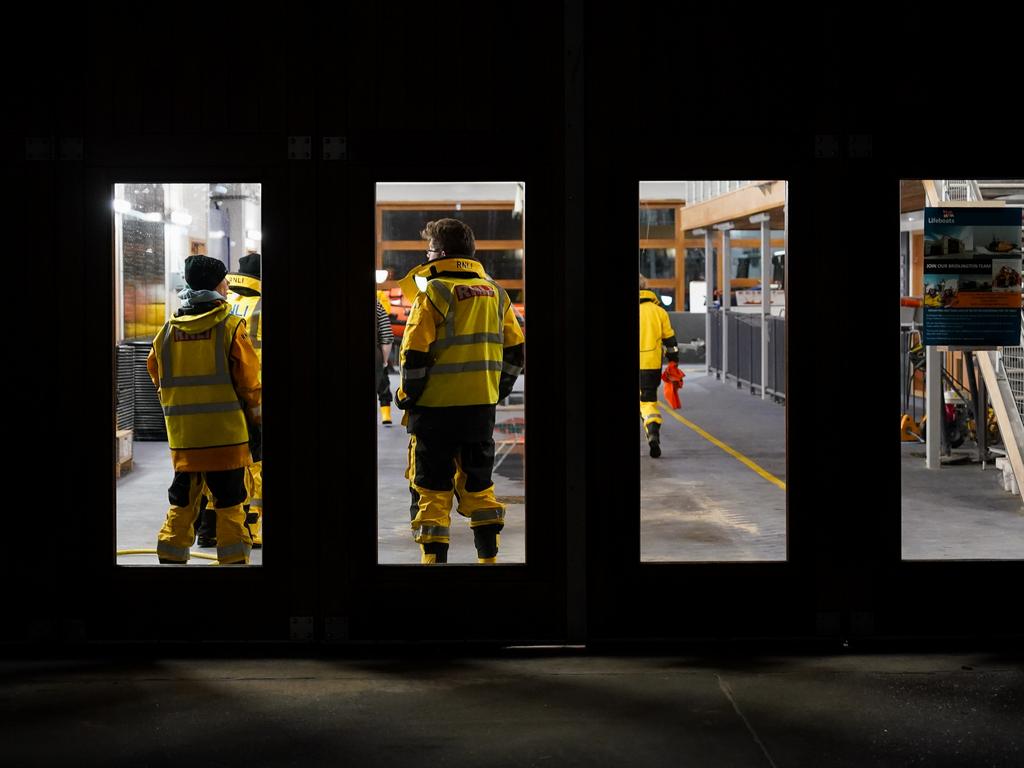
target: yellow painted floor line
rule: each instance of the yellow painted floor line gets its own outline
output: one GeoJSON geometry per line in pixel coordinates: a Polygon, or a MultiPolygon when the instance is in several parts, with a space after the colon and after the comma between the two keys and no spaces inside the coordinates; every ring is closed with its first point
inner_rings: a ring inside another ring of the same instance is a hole
{"type": "Polygon", "coordinates": [[[753,461],[708,433],[700,427],[676,413],[674,409],[659,401],[657,404],[660,409],[680,422],[748,467],[762,477],[785,491],[786,483],[765,470],[753,461]]]}

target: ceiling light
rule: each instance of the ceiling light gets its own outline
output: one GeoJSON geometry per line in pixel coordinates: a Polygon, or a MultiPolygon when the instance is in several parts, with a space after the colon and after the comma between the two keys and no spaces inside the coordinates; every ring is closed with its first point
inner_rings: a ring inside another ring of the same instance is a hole
{"type": "Polygon", "coordinates": [[[389,270],[375,270],[375,281],[377,284],[381,284],[385,282],[388,278],[389,270]]]}

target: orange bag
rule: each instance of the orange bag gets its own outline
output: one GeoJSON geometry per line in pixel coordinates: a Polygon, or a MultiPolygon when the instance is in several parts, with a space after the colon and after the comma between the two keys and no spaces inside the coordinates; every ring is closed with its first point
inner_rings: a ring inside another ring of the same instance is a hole
{"type": "Polygon", "coordinates": [[[683,385],[683,379],[686,375],[678,368],[677,363],[670,361],[667,366],[661,377],[665,384],[665,397],[670,406],[674,409],[680,409],[681,403],[678,395],[678,391],[683,385]]]}

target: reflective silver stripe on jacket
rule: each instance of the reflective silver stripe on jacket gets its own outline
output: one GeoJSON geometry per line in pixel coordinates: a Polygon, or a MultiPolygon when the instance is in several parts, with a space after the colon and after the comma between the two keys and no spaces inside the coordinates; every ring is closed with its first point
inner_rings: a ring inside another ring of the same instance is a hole
{"type": "Polygon", "coordinates": [[[250,503],[250,507],[254,507],[261,508],[263,507],[263,503],[262,499],[256,498],[258,499],[251,499],[250,503]]]}
{"type": "Polygon", "coordinates": [[[231,558],[242,555],[247,559],[251,551],[251,546],[242,541],[236,543],[225,547],[217,546],[217,552],[218,560],[222,561],[231,558]]]}
{"type": "Polygon", "coordinates": [[[177,547],[165,541],[158,541],[157,548],[158,556],[162,556],[166,559],[172,559],[180,561],[188,561],[190,554],[190,550],[186,547],[177,547]]]}
{"type": "Polygon", "coordinates": [[[422,525],[415,534],[416,539],[431,537],[437,538],[439,537],[448,538],[450,530],[448,526],[422,525]]]}
{"type": "Polygon", "coordinates": [[[503,363],[502,368],[502,372],[514,376],[519,376],[522,370],[522,366],[515,366],[508,363],[503,363]]]}
{"type": "Polygon", "coordinates": [[[227,317],[215,326],[216,333],[215,342],[215,357],[216,369],[214,375],[202,376],[172,377],[171,356],[170,352],[173,339],[173,327],[169,322],[165,327],[165,332],[161,350],[162,372],[160,383],[162,389],[177,387],[233,384],[227,369],[227,357],[224,340],[227,317]]]}
{"type": "MultiPolygon", "coordinates": [[[[507,293],[494,281],[489,279],[487,281],[492,285],[495,290],[497,299],[498,323],[498,327],[499,329],[503,328],[504,320],[504,314],[502,304],[508,297],[507,293]]],[[[498,343],[503,342],[500,338],[498,343]]]]}
{"type": "Polygon", "coordinates": [[[165,416],[175,416],[230,412],[243,409],[241,405],[238,401],[227,403],[207,403],[186,405],[168,406],[163,406],[163,411],[165,416]]]}
{"type": "Polygon", "coordinates": [[[452,374],[475,371],[499,371],[503,368],[501,361],[487,360],[478,360],[458,363],[437,364],[430,368],[431,375],[440,374],[452,374]]]}
{"type": "Polygon", "coordinates": [[[457,345],[464,345],[480,343],[487,343],[502,344],[502,336],[498,334],[484,332],[482,333],[476,333],[459,335],[437,339],[432,343],[432,349],[437,349],[457,345]]]}
{"type": "Polygon", "coordinates": [[[455,300],[454,296],[448,286],[439,280],[431,281],[431,286],[439,293],[446,302],[447,310],[444,317],[445,333],[447,337],[455,337],[455,315],[453,308],[455,300]]]}
{"type": "Polygon", "coordinates": [[[475,523],[495,521],[503,521],[505,514],[505,509],[486,509],[473,512],[471,515],[471,523],[475,523]]]}
{"type": "Polygon", "coordinates": [[[411,369],[402,367],[401,372],[401,377],[403,380],[424,378],[427,374],[427,368],[424,367],[420,368],[413,368],[411,369]]]}

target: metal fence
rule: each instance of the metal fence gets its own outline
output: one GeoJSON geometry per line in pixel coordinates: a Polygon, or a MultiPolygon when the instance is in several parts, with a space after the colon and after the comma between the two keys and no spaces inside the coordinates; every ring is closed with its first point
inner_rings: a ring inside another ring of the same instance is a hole
{"type": "Polygon", "coordinates": [[[1001,359],[1018,411],[1024,420],[1024,347],[1020,346],[1001,347],[1001,359]]]}
{"type": "MultiPolygon", "coordinates": [[[[725,314],[728,325],[728,364],[723,370],[722,359],[722,321],[723,313],[721,309],[710,309],[711,336],[708,352],[710,369],[715,373],[750,387],[752,392],[761,390],[761,347],[762,315],[731,312],[725,314]]],[[[772,316],[767,318],[769,363],[767,369],[767,379],[766,393],[781,399],[785,399],[785,318],[772,316]]]]}
{"type": "Polygon", "coordinates": [[[983,199],[976,180],[940,180],[942,199],[946,201],[979,201],[983,199]]]}
{"type": "Polygon", "coordinates": [[[752,183],[748,180],[733,180],[729,181],[721,180],[719,181],[690,181],[684,182],[684,198],[690,206],[733,191],[752,183]]]}

